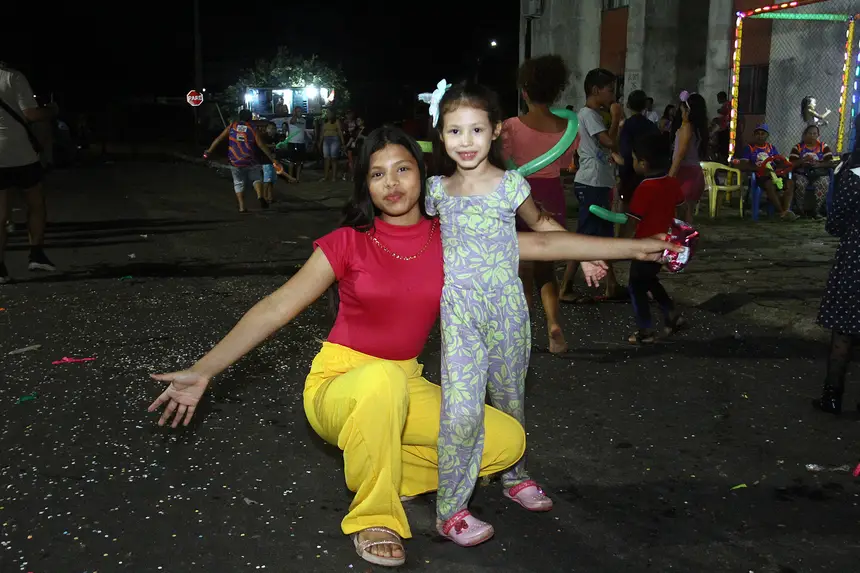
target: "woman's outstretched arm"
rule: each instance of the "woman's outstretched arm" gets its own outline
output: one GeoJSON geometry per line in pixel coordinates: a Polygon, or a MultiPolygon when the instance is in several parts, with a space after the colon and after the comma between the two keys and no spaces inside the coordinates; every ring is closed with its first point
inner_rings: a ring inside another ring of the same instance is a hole
{"type": "Polygon", "coordinates": [[[185,426],[190,422],[199,401],[213,377],[225,370],[298,315],[323,294],[335,282],[335,274],[328,260],[322,251],[317,249],[299,271],[279,289],[258,303],[245,314],[236,325],[216,346],[189,369],[170,373],[153,375],[154,379],[171,384],[149,407],[150,413],[166,403],[164,411],[158,425],[164,425],[176,412],[171,426],[175,427],[182,421],[185,426]]]}

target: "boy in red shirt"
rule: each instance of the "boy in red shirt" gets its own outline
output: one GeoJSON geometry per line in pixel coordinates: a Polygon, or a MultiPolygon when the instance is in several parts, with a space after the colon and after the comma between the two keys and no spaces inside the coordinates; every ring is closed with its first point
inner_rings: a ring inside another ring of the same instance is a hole
{"type": "MultiPolygon", "coordinates": [[[[633,166],[637,174],[645,178],[635,191],[630,204],[628,225],[635,228],[635,238],[651,237],[668,231],[675,217],[676,208],[684,203],[684,197],[679,181],[667,175],[672,157],[668,140],[658,133],[641,136],[633,143],[633,166]]],[[[675,309],[673,301],[659,281],[660,263],[654,262],[631,261],[629,277],[629,288],[638,330],[629,339],[630,344],[647,344],[655,342],[655,332],[649,304],[648,292],[660,306],[665,318],[666,334],[672,334],[682,326],[683,320],[675,309]]]]}

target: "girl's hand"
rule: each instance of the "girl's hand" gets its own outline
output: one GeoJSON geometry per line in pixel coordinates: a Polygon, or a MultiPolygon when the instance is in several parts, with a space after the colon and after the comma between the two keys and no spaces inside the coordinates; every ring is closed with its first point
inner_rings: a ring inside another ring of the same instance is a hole
{"type": "Polygon", "coordinates": [[[608,265],[603,261],[592,261],[590,262],[582,262],[580,263],[586,283],[590,287],[596,287],[600,285],[599,281],[607,275],[608,265]]]}
{"type": "Polygon", "coordinates": [[[163,404],[167,404],[158,422],[158,426],[164,426],[175,412],[175,416],[171,425],[175,429],[181,421],[185,427],[189,424],[199,402],[208,386],[210,378],[189,370],[184,370],[177,372],[152,375],[153,379],[163,382],[171,382],[165,391],[149,406],[148,411],[152,412],[156,410],[163,404]]]}

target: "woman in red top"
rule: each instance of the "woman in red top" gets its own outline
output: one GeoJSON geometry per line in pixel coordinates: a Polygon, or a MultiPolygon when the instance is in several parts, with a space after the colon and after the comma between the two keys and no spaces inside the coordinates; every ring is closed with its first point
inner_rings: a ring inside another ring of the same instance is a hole
{"type": "MultiPolygon", "coordinates": [[[[318,240],[310,258],[288,282],[252,308],[217,346],[188,370],[153,376],[171,385],[149,407],[150,412],[166,404],[158,423],[188,424],[212,378],[230,366],[286,324],[337,283],[337,317],[330,334],[314,360],[304,388],[304,408],[311,426],[322,438],[343,450],[346,484],[356,495],[341,525],[363,559],[379,565],[398,566],[406,560],[401,538],[412,536],[400,499],[437,489],[437,446],[441,401],[440,387],[425,380],[417,358],[439,314],[443,277],[442,247],[437,220],[424,214],[424,160],[418,144],[398,128],[379,128],[369,135],[357,163],[355,194],[346,206],[343,226],[318,240]]],[[[520,234],[520,257],[528,260],[658,258],[667,244],[663,241],[602,239],[557,232],[520,234]]],[[[485,416],[486,436],[480,474],[499,473],[517,462],[525,449],[525,431],[513,418],[487,406],[485,416]]]]}

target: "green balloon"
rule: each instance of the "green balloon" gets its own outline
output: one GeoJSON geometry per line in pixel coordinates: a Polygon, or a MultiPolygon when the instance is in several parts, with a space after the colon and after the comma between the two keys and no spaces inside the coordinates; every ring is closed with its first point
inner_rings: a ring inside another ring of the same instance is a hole
{"type": "Polygon", "coordinates": [[[576,112],[563,108],[555,108],[550,111],[555,115],[563,119],[567,119],[568,125],[560,140],[549,151],[538,157],[517,168],[515,166],[512,161],[508,161],[510,165],[525,177],[537,172],[556,161],[571,146],[575,139],[578,131],[578,117],[576,112]]]}
{"type": "Polygon", "coordinates": [[[589,212],[600,218],[615,224],[625,224],[628,220],[628,216],[623,213],[615,213],[596,205],[591,205],[589,208],[589,212]]]}
{"type": "Polygon", "coordinates": [[[432,142],[428,141],[417,141],[417,142],[424,153],[432,153],[433,149],[433,147],[432,142]]]}
{"type": "Polygon", "coordinates": [[[278,150],[282,150],[282,149],[287,147],[291,139],[292,139],[300,133],[300,131],[296,131],[288,136],[286,139],[278,143],[275,147],[278,150]]]}

